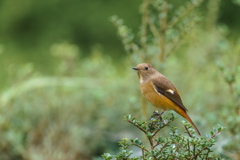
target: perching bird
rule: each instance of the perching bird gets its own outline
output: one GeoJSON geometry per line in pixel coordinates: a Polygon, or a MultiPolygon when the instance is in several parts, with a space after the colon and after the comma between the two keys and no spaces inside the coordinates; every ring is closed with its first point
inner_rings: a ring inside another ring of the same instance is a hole
{"type": "Polygon", "coordinates": [[[141,63],[132,69],[137,70],[139,78],[140,86],[141,91],[143,95],[152,105],[158,109],[162,109],[163,111],[168,110],[174,110],[174,111],[188,120],[194,128],[196,132],[200,135],[201,135],[199,131],[188,115],[187,112],[188,111],[183,104],[179,93],[175,86],[163,75],[156,70],[152,65],[145,63],[141,63]]]}

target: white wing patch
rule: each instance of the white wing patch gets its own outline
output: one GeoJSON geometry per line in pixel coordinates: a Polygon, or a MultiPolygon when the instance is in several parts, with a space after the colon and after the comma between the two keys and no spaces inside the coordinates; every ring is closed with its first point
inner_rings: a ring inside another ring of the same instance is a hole
{"type": "Polygon", "coordinates": [[[174,91],[170,89],[166,90],[166,92],[171,92],[169,93],[174,94],[174,91]]]}

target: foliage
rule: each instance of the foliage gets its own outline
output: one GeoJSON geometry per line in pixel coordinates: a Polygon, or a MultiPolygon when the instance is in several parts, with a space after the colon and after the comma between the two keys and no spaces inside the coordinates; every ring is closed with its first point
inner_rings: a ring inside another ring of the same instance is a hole
{"type": "Polygon", "coordinates": [[[54,56],[59,59],[59,65],[56,69],[56,76],[49,76],[43,75],[36,70],[33,64],[27,64],[20,67],[11,67],[8,72],[11,73],[13,86],[3,92],[0,97],[0,130],[1,136],[0,149],[1,153],[0,160],[20,159],[44,159],[73,160],[78,159],[87,160],[98,156],[108,148],[116,149],[114,139],[108,137],[114,137],[115,132],[119,132],[124,128],[129,128],[125,125],[115,126],[114,123],[120,123],[121,116],[132,110],[127,108],[128,104],[138,105],[135,99],[135,89],[128,90],[129,86],[124,80],[120,82],[113,78],[116,76],[116,70],[111,61],[107,56],[103,57],[101,53],[98,49],[93,49],[90,58],[83,59],[80,54],[75,54],[81,51],[75,45],[65,42],[54,44],[50,49],[50,53],[54,56]],[[129,95],[129,99],[124,101],[126,95],[129,95]],[[101,65],[102,72],[98,72],[101,65]],[[122,92],[126,94],[118,95],[122,92]]]}
{"type": "Polygon", "coordinates": [[[229,107],[222,106],[221,108],[222,112],[221,112],[223,119],[225,119],[223,123],[228,126],[229,137],[228,141],[229,141],[223,148],[225,149],[224,153],[233,159],[239,159],[240,157],[240,148],[238,144],[240,143],[240,138],[239,134],[240,130],[240,87],[239,82],[237,83],[238,76],[239,72],[239,66],[235,66],[232,70],[222,64],[223,63],[218,62],[218,67],[220,71],[221,75],[225,81],[225,82],[228,86],[231,99],[231,103],[226,105],[229,107]]]}
{"type": "Polygon", "coordinates": [[[130,28],[123,24],[123,20],[118,18],[117,16],[112,16],[111,20],[118,29],[118,33],[122,40],[125,50],[131,55],[131,59],[133,63],[138,64],[138,62],[147,62],[158,66],[159,62],[164,62],[164,59],[177,50],[186,36],[192,32],[192,29],[196,27],[199,20],[199,15],[196,11],[196,7],[198,7],[204,0],[194,0],[187,3],[174,10],[173,9],[173,5],[166,0],[157,0],[151,1],[147,0],[143,0],[141,7],[142,20],[141,27],[138,35],[135,35],[130,28]],[[170,11],[176,13],[173,15],[170,14],[170,11]]]}
{"type": "MultiPolygon", "coordinates": [[[[131,159],[131,160],[146,159],[160,159],[164,160],[169,159],[187,159],[191,160],[196,159],[212,159],[215,157],[209,153],[213,152],[211,147],[215,144],[217,140],[213,138],[219,134],[224,128],[221,126],[217,129],[214,128],[214,131],[211,131],[211,136],[207,135],[208,138],[205,137],[197,138],[194,130],[190,124],[184,121],[183,122],[183,126],[185,127],[188,137],[178,133],[177,127],[172,127],[170,130],[170,137],[164,138],[161,136],[155,138],[157,133],[161,131],[164,127],[169,126],[170,123],[176,119],[173,115],[169,118],[161,119],[162,113],[158,115],[154,114],[151,118],[151,120],[146,122],[133,118],[129,115],[125,117],[127,121],[135,126],[144,133],[146,137],[150,142],[151,150],[146,147],[138,138],[134,139],[130,139],[130,142],[126,137],[119,143],[121,152],[115,156],[110,155],[109,153],[105,153],[102,157],[106,160],[110,160],[114,157],[118,160],[131,159]],[[135,146],[141,149],[142,154],[139,158],[135,156],[131,158],[130,157],[133,153],[133,151],[130,151],[130,146],[135,146]]],[[[219,157],[215,159],[220,159],[219,157]]]]}

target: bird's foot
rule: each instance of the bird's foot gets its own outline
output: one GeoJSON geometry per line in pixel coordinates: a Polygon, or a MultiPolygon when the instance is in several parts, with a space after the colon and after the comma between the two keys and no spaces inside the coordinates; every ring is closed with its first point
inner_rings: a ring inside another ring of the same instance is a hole
{"type": "Polygon", "coordinates": [[[151,116],[150,120],[152,120],[152,118],[157,117],[160,115],[157,110],[155,111],[154,111],[152,116],[151,116]]]}
{"type": "Polygon", "coordinates": [[[162,114],[166,111],[162,111],[159,115],[158,113],[158,116],[157,121],[159,118],[161,122],[162,120],[162,114]]]}
{"type": "Polygon", "coordinates": [[[151,115],[151,120],[153,117],[157,117],[157,121],[159,118],[161,122],[162,120],[162,114],[165,112],[163,111],[160,113],[157,112],[159,111],[154,111],[152,117],[151,115]]]}
{"type": "Polygon", "coordinates": [[[157,112],[159,111],[154,111],[153,113],[153,117],[161,115],[157,112]]]}

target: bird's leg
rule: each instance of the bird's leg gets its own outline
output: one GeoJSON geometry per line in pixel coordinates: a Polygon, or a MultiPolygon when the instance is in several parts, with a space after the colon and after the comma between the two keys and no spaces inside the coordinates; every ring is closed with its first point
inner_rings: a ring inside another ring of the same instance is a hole
{"type": "Polygon", "coordinates": [[[165,111],[163,109],[161,113],[157,113],[159,112],[156,110],[152,113],[154,114],[150,117],[152,118],[157,116],[157,121],[159,118],[161,122],[162,120],[162,116],[161,118],[162,115],[165,111]]]}
{"type": "Polygon", "coordinates": [[[162,120],[162,114],[166,111],[162,110],[163,111],[159,114],[158,115],[157,121],[159,118],[161,122],[162,120]]]}

